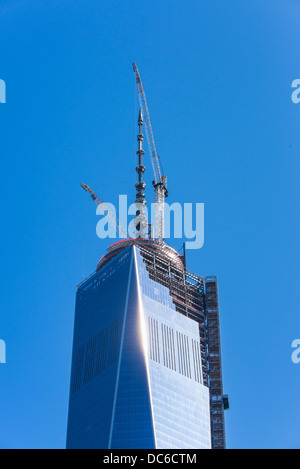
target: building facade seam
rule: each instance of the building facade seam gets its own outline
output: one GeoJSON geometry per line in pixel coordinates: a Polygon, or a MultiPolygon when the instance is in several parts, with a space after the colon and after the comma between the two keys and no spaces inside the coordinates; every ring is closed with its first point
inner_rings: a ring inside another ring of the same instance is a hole
{"type": "Polygon", "coordinates": [[[144,351],[145,364],[146,368],[148,385],[150,399],[151,409],[151,414],[153,431],[155,444],[155,448],[157,448],[157,442],[154,417],[153,406],[153,402],[151,386],[150,377],[149,363],[148,350],[148,336],[146,332],[147,328],[146,322],[145,311],[143,304],[141,293],[141,289],[139,277],[138,272],[138,265],[136,255],[136,251],[137,247],[133,246],[133,252],[137,277],[137,285],[138,293],[139,309],[141,325],[145,332],[144,336],[147,341],[144,345],[143,349],[144,351]]]}
{"type": "Polygon", "coordinates": [[[121,361],[122,356],[124,339],[126,324],[128,305],[130,285],[131,283],[131,278],[133,262],[133,253],[131,253],[130,265],[128,277],[128,281],[127,288],[125,304],[125,311],[123,321],[121,340],[121,342],[119,350],[118,365],[117,369],[115,389],[114,396],[112,412],[111,423],[109,436],[108,449],[110,449],[111,445],[112,436],[114,421],[116,404],[118,391],[119,377],[121,361]]]}

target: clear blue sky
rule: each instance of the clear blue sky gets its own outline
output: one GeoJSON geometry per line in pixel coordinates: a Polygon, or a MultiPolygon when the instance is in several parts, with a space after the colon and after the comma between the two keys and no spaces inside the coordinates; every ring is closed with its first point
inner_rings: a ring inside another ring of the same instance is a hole
{"type": "MultiPolygon", "coordinates": [[[[188,252],[188,267],[201,275],[218,275],[221,309],[225,392],[229,393],[231,409],[226,414],[228,446],[236,448],[299,448],[300,366],[291,362],[291,341],[300,337],[299,302],[299,198],[300,106],[291,102],[291,82],[300,76],[300,0],[144,0],[93,1],[89,0],[2,0],[0,8],[0,77],[7,83],[7,104],[0,106],[1,198],[1,260],[0,337],[7,343],[7,364],[0,366],[0,448],[45,448],[64,447],[65,441],[76,284],[95,269],[109,242],[97,239],[95,207],[79,186],[82,181],[88,184],[106,200],[117,202],[119,193],[128,194],[134,201],[137,101],[132,64],[135,60],[140,69],[146,91],[157,145],[169,183],[169,202],[205,202],[205,245],[201,250],[188,252]]],[[[151,168],[146,156],[147,200],[152,198],[151,168]]]]}

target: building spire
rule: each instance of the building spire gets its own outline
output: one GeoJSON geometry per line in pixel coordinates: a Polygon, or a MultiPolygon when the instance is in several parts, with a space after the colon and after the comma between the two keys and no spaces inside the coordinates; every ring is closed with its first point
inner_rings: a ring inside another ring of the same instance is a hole
{"type": "Polygon", "coordinates": [[[145,195],[144,191],[147,184],[143,180],[143,175],[145,171],[145,167],[143,164],[143,157],[144,153],[143,146],[143,141],[144,137],[142,132],[143,122],[143,116],[140,108],[138,119],[139,133],[137,137],[138,143],[138,148],[137,152],[138,158],[138,166],[136,167],[136,171],[138,175],[138,182],[134,185],[137,191],[135,204],[137,208],[135,221],[136,231],[136,238],[143,238],[147,235],[144,231],[147,226],[147,221],[144,208],[146,204],[145,195]]]}

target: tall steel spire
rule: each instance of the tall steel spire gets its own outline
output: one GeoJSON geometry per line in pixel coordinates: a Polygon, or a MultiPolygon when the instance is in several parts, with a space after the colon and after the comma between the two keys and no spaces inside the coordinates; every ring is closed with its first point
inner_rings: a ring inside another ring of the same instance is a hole
{"type": "Polygon", "coordinates": [[[143,164],[143,157],[144,153],[143,146],[143,141],[144,137],[142,132],[143,122],[143,116],[140,108],[138,119],[139,133],[137,137],[138,143],[138,148],[137,152],[138,158],[138,166],[136,167],[136,171],[138,175],[138,182],[134,185],[137,191],[135,204],[137,208],[135,221],[136,227],[136,238],[143,238],[146,236],[145,229],[148,225],[146,216],[144,208],[146,204],[145,195],[144,191],[147,184],[143,180],[143,175],[145,171],[145,167],[143,164]]]}

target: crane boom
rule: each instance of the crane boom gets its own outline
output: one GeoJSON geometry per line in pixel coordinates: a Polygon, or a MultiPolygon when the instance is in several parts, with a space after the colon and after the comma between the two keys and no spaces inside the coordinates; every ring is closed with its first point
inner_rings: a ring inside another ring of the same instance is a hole
{"type": "Polygon", "coordinates": [[[140,106],[143,114],[145,125],[147,142],[149,147],[154,176],[154,180],[153,184],[155,189],[156,217],[156,236],[161,242],[164,238],[164,199],[168,196],[167,185],[167,178],[163,173],[158,153],[157,153],[151,122],[145,94],[138,69],[135,63],[133,63],[133,69],[136,76],[136,82],[140,106]]]}
{"type": "Polygon", "coordinates": [[[109,218],[113,226],[122,234],[124,238],[128,238],[128,235],[126,230],[124,229],[115,216],[109,209],[107,205],[100,199],[100,197],[95,194],[89,186],[83,183],[79,184],[85,191],[89,193],[96,204],[97,206],[100,205],[106,210],[109,218]]]}

